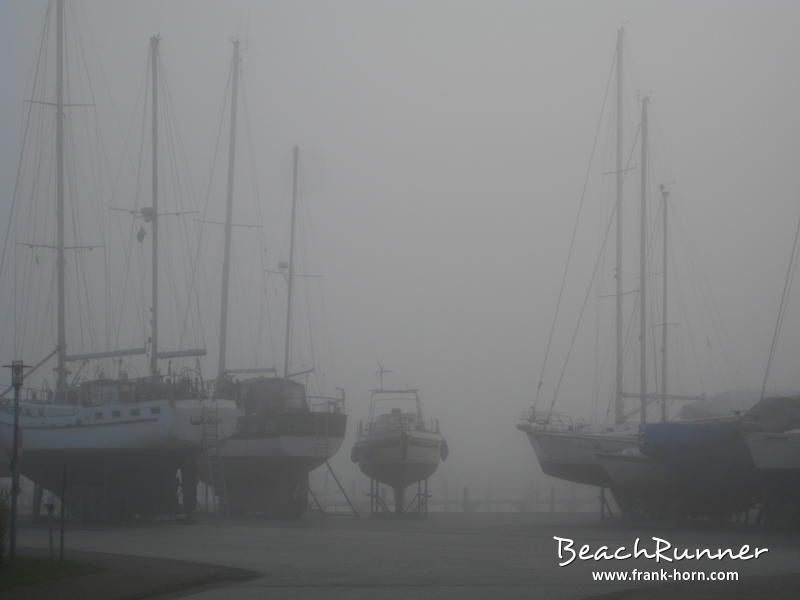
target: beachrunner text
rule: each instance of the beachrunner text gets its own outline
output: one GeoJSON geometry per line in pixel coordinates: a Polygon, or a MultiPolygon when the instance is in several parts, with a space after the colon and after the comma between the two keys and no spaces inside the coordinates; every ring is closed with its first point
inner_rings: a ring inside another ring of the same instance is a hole
{"type": "Polygon", "coordinates": [[[604,545],[594,548],[587,544],[582,545],[577,550],[573,539],[554,536],[553,538],[557,543],[557,550],[560,568],[566,566],[577,560],[592,561],[639,559],[655,560],[657,563],[707,559],[712,560],[721,560],[725,559],[745,561],[758,558],[769,549],[755,547],[745,544],[737,549],[731,548],[682,548],[674,546],[667,540],[653,536],[651,546],[644,545],[638,537],[634,541],[632,548],[625,546],[614,548],[604,545]]]}

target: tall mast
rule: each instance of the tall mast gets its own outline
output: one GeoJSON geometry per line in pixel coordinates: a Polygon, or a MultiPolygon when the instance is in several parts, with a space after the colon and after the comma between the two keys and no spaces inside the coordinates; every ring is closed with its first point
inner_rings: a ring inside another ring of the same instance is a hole
{"type": "Polygon", "coordinates": [[[640,254],[640,345],[640,393],[641,411],[640,418],[642,423],[646,423],[647,385],[646,342],[646,292],[647,288],[646,275],[647,231],[647,208],[646,203],[647,181],[647,156],[648,134],[648,120],[647,113],[649,98],[645,96],[642,102],[641,143],[641,191],[640,254]]]}
{"type": "Polygon", "coordinates": [[[292,205],[291,212],[290,239],[290,248],[288,266],[287,295],[287,309],[284,362],[284,378],[288,377],[291,339],[293,281],[294,277],[294,246],[297,196],[298,174],[299,150],[298,146],[294,146],[293,153],[292,205]]]}
{"type": "Polygon", "coordinates": [[[56,108],[56,168],[57,234],[57,323],[58,331],[57,360],[57,381],[56,390],[57,394],[63,393],[66,387],[66,326],[65,303],[65,240],[64,236],[65,222],[64,189],[64,83],[64,0],[58,0],[57,7],[57,25],[56,108]]]}
{"type": "Polygon", "coordinates": [[[240,63],[239,40],[233,40],[233,46],[231,105],[227,193],[222,284],[219,354],[218,380],[222,382],[226,373],[226,353],[230,268],[234,182],[237,120],[238,83],[240,63]]]}
{"type": "Polygon", "coordinates": [[[622,229],[623,225],[622,216],[623,188],[623,153],[622,148],[623,128],[622,117],[623,105],[622,101],[623,87],[623,46],[624,28],[619,28],[618,33],[616,54],[617,86],[616,169],[616,263],[615,267],[616,289],[616,374],[615,423],[620,425],[624,420],[623,385],[623,335],[622,242],[622,229]]]}
{"type": "Polygon", "coordinates": [[[150,38],[152,84],[152,266],[151,339],[150,375],[155,378],[158,373],[157,361],[158,343],[158,209],[158,89],[157,80],[158,48],[160,39],[157,35],[150,38]]]}
{"type": "Polygon", "coordinates": [[[667,422],[667,337],[668,325],[667,302],[668,264],[668,201],[669,191],[663,183],[660,187],[662,198],[663,230],[663,296],[662,300],[663,310],[662,338],[661,393],[662,398],[661,407],[661,416],[662,422],[667,422]]]}

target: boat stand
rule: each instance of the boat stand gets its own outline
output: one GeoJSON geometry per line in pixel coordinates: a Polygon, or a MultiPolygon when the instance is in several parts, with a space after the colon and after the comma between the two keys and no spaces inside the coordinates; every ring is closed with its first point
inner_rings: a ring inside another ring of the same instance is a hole
{"type": "MultiPolygon", "coordinates": [[[[348,505],[352,516],[355,517],[360,517],[359,513],[353,504],[328,460],[324,461],[329,472],[332,476],[337,486],[348,505]]],[[[308,491],[311,498],[320,513],[324,515],[328,514],[312,490],[309,485],[308,491]]]]}
{"type": "Polygon", "coordinates": [[[382,492],[381,484],[376,480],[370,478],[370,490],[369,494],[370,502],[370,514],[374,515],[379,514],[387,514],[391,513],[390,507],[388,505],[382,492]]]}
{"type": "Polygon", "coordinates": [[[405,508],[405,513],[415,513],[419,516],[427,516],[428,512],[428,499],[432,496],[428,491],[428,479],[417,481],[417,492],[410,502],[405,508]]]}
{"type": "Polygon", "coordinates": [[[606,487],[601,487],[599,496],[600,510],[600,516],[601,520],[612,519],[614,518],[614,513],[607,497],[606,496],[606,487]]]}

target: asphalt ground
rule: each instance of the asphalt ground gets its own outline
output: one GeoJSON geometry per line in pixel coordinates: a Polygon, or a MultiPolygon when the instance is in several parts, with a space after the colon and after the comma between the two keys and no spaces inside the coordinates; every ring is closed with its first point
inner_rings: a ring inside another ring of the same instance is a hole
{"type": "MultiPolygon", "coordinates": [[[[618,523],[601,521],[594,515],[502,513],[433,513],[426,519],[357,518],[313,515],[291,524],[252,519],[89,529],[71,528],[67,533],[67,557],[104,566],[104,572],[21,589],[6,597],[36,599],[75,598],[119,600],[133,598],[176,596],[205,600],[316,598],[385,600],[399,598],[469,599],[476,598],[577,599],[598,597],[634,600],[752,598],[800,598],[800,534],[765,531],[752,527],[669,529],[622,526],[618,523]],[[644,547],[654,551],[654,536],[682,549],[728,549],[738,556],[744,547],[769,549],[756,559],[684,560],[671,563],[649,559],[576,560],[561,566],[569,552],[559,558],[557,537],[573,540],[575,550],[588,544],[592,553],[612,554],[621,546],[631,551],[637,537],[644,547]],[[630,573],[635,569],[640,573],[674,572],[703,573],[736,573],[738,581],[723,583],[624,582],[594,581],[593,571],[630,573]]],[[[21,528],[20,545],[41,550],[47,547],[47,529],[21,528]]]]}

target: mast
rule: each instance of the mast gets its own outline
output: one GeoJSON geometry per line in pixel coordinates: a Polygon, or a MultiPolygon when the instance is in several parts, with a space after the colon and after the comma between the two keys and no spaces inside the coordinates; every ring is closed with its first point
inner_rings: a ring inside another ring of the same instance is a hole
{"type": "Polygon", "coordinates": [[[227,189],[227,193],[222,284],[218,377],[218,381],[222,381],[226,374],[226,356],[230,266],[230,261],[232,230],[233,199],[234,187],[236,136],[239,67],[240,63],[240,51],[239,40],[234,40],[233,45],[231,107],[227,189]]]}
{"type": "Polygon", "coordinates": [[[65,225],[64,186],[64,48],[64,0],[58,0],[57,7],[57,62],[56,71],[56,171],[57,233],[57,316],[58,339],[57,352],[57,373],[56,394],[63,394],[66,387],[66,326],[65,303],[65,271],[66,267],[64,230],[65,225]]]}
{"type": "Polygon", "coordinates": [[[667,291],[668,275],[667,271],[668,263],[668,240],[667,236],[668,230],[668,201],[669,191],[665,185],[661,184],[659,187],[662,195],[663,233],[663,296],[662,300],[663,310],[662,338],[661,393],[662,398],[661,407],[661,418],[662,422],[667,422],[667,333],[668,329],[667,310],[667,291]]]}
{"type": "Polygon", "coordinates": [[[647,385],[646,342],[646,292],[647,288],[646,279],[647,227],[647,210],[646,203],[647,181],[647,163],[648,123],[647,112],[649,99],[646,95],[642,100],[641,144],[641,191],[640,254],[640,292],[639,296],[640,304],[640,393],[641,411],[640,415],[641,423],[646,423],[647,385]]]}
{"type": "Polygon", "coordinates": [[[288,266],[287,295],[287,311],[284,362],[284,378],[288,378],[290,353],[291,333],[294,262],[294,246],[297,196],[298,174],[299,150],[298,146],[294,146],[293,153],[292,203],[290,233],[290,248],[288,266]]]}
{"type": "Polygon", "coordinates": [[[616,136],[616,263],[615,267],[616,289],[616,372],[615,423],[620,424],[625,420],[624,413],[623,390],[623,325],[622,254],[622,235],[623,167],[622,145],[623,131],[622,117],[623,71],[623,46],[624,28],[619,28],[618,33],[616,54],[617,58],[616,70],[617,74],[617,113],[616,136]]]}
{"type": "Polygon", "coordinates": [[[158,93],[157,78],[158,48],[160,39],[158,35],[150,38],[152,84],[152,266],[151,337],[150,376],[154,378],[158,375],[157,361],[158,343],[158,93]]]}

